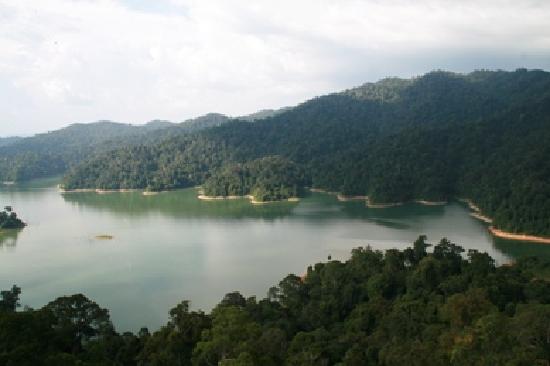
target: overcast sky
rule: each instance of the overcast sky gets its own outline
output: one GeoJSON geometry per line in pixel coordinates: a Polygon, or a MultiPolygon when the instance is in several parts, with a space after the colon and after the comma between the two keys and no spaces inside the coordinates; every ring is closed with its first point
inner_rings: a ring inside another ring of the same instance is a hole
{"type": "Polygon", "coordinates": [[[142,123],[156,118],[180,121],[209,112],[237,115],[250,113],[262,109],[294,105],[309,98],[389,76],[411,77],[435,69],[465,72],[481,68],[512,70],[519,67],[550,69],[550,1],[440,1],[268,0],[0,0],[0,136],[24,135],[51,130],[76,122],[90,122],[101,119],[132,123],[142,123]]]}

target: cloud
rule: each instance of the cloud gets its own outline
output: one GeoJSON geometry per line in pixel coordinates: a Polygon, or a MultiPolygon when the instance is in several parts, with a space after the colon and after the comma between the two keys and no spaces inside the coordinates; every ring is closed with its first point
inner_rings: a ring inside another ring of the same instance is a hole
{"type": "Polygon", "coordinates": [[[142,0],[33,0],[0,0],[0,98],[3,112],[0,118],[0,135],[50,130],[74,122],[108,119],[137,123],[156,118],[180,120],[213,111],[234,115],[249,113],[259,109],[292,105],[311,97],[392,75],[407,77],[440,68],[461,71],[483,68],[550,68],[550,3],[543,1],[437,1],[281,0],[277,1],[257,0],[159,0],[154,2],[142,0]]]}

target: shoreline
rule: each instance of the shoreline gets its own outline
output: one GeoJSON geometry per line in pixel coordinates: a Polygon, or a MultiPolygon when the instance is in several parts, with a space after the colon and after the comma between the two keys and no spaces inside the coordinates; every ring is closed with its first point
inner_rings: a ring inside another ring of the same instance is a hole
{"type": "Polygon", "coordinates": [[[248,199],[252,200],[254,196],[249,195],[239,196],[235,195],[223,196],[208,196],[201,193],[196,197],[200,200],[208,201],[227,200],[248,199]]]}
{"type": "Polygon", "coordinates": [[[92,193],[101,194],[122,193],[126,193],[141,192],[145,196],[149,196],[156,195],[162,192],[167,192],[166,190],[160,191],[149,191],[141,189],[112,189],[106,190],[108,189],[80,188],[67,190],[58,186],[59,192],[63,194],[68,193],[92,193]]]}
{"type": "Polygon", "coordinates": [[[143,191],[142,194],[144,196],[152,196],[157,195],[161,192],[157,191],[143,191]]]}
{"type": "Polygon", "coordinates": [[[493,220],[489,217],[481,214],[477,212],[472,212],[471,211],[470,216],[475,218],[488,224],[492,224],[493,222],[493,220]]]}
{"type": "Polygon", "coordinates": [[[405,202],[383,203],[377,204],[369,202],[369,196],[365,195],[345,195],[341,193],[337,192],[328,191],[324,189],[318,188],[309,188],[309,192],[319,193],[323,193],[331,195],[336,195],[338,201],[343,202],[347,202],[357,200],[363,200],[367,201],[367,207],[372,208],[388,208],[393,207],[400,206],[408,202],[415,203],[427,206],[441,206],[445,205],[449,203],[448,201],[432,201],[421,199],[414,199],[410,201],[405,202]]]}
{"type": "Polygon", "coordinates": [[[493,222],[492,218],[489,217],[483,214],[480,208],[470,199],[459,198],[458,200],[461,202],[466,203],[468,206],[473,212],[470,212],[470,216],[471,216],[488,224],[492,224],[493,222]]]}
{"type": "Polygon", "coordinates": [[[507,232],[496,228],[490,225],[489,230],[494,236],[501,238],[513,240],[527,241],[545,244],[550,244],[550,237],[546,237],[530,235],[526,234],[514,233],[507,232]]]}
{"type": "Polygon", "coordinates": [[[208,201],[236,200],[241,199],[248,199],[252,205],[261,205],[270,203],[281,202],[298,202],[300,201],[299,197],[291,197],[287,199],[280,200],[266,201],[257,201],[252,195],[236,196],[238,195],[220,196],[209,196],[202,194],[204,192],[198,192],[200,193],[197,197],[199,200],[208,201]]]}
{"type": "Polygon", "coordinates": [[[353,196],[345,195],[341,194],[337,194],[337,197],[338,201],[345,202],[357,200],[368,200],[368,196],[361,195],[353,196]]]}
{"type": "MultiPolygon", "coordinates": [[[[509,232],[502,230],[490,225],[488,228],[488,230],[493,236],[509,240],[526,241],[544,244],[550,244],[550,237],[539,236],[520,233],[515,233],[509,232]]],[[[471,216],[488,224],[492,224],[493,220],[489,217],[483,214],[480,208],[470,199],[458,198],[459,201],[467,204],[468,206],[473,212],[470,213],[471,216]]]]}
{"type": "Polygon", "coordinates": [[[440,206],[448,204],[448,201],[431,201],[425,200],[417,199],[412,202],[427,206],[440,206]]]}
{"type": "Polygon", "coordinates": [[[310,193],[311,192],[318,193],[323,193],[331,195],[339,195],[340,193],[338,192],[328,191],[324,189],[318,188],[309,188],[310,193]]]}
{"type": "Polygon", "coordinates": [[[387,203],[382,203],[374,204],[376,203],[371,203],[370,199],[367,199],[366,204],[367,207],[369,208],[373,208],[377,209],[382,208],[387,208],[396,207],[400,206],[404,204],[403,202],[387,203]]]}

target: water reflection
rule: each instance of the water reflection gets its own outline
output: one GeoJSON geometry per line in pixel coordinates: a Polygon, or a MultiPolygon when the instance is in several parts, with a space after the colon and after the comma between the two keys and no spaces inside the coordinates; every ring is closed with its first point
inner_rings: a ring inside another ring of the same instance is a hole
{"type": "Polygon", "coordinates": [[[64,201],[80,208],[92,209],[102,211],[108,211],[118,215],[138,217],[145,216],[156,213],[175,218],[219,218],[230,219],[259,218],[267,220],[272,220],[290,215],[297,202],[275,202],[262,205],[252,205],[247,199],[211,201],[202,201],[196,198],[197,193],[195,189],[186,189],[169,192],[165,192],[152,196],[144,196],[139,192],[113,193],[100,194],[94,193],[67,193],[61,194],[64,201]]]}
{"type": "Polygon", "coordinates": [[[493,240],[494,247],[499,251],[503,253],[512,258],[517,258],[521,257],[532,256],[542,258],[550,259],[550,245],[548,244],[528,242],[521,241],[509,240],[494,237],[493,240]]]}
{"type": "Polygon", "coordinates": [[[386,209],[370,209],[366,207],[364,202],[355,201],[349,202],[338,202],[335,196],[319,193],[310,194],[299,202],[274,202],[262,205],[254,205],[245,199],[234,200],[204,201],[197,199],[197,193],[195,189],[185,189],[171,192],[164,192],[154,196],[144,196],[139,192],[113,193],[98,194],[93,192],[67,193],[62,194],[63,200],[78,208],[105,211],[128,217],[143,217],[153,213],[157,213],[174,218],[207,218],[237,220],[245,218],[271,220],[288,217],[301,218],[311,222],[317,222],[338,219],[347,219],[367,221],[393,229],[407,229],[411,227],[409,221],[413,219],[442,218],[446,212],[443,206],[429,207],[416,204],[412,204],[386,209]]]}
{"type": "Polygon", "coordinates": [[[19,234],[21,230],[6,230],[0,232],[0,250],[4,250],[13,251],[15,248],[17,243],[17,239],[19,234]]]}

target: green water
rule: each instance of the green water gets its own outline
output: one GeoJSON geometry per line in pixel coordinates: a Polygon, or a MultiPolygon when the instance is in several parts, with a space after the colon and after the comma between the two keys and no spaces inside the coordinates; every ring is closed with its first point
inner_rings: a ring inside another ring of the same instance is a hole
{"type": "Polygon", "coordinates": [[[88,193],[60,194],[55,187],[56,180],[44,180],[21,186],[0,188],[0,205],[12,205],[29,226],[19,232],[8,232],[0,235],[0,288],[5,289],[16,283],[23,288],[22,304],[39,307],[59,296],[81,292],[110,309],[112,318],[118,330],[138,330],[142,325],[154,330],[167,321],[167,311],[181,300],[190,299],[193,307],[209,311],[227,292],[238,290],[245,295],[263,297],[268,289],[288,273],[302,274],[308,265],[325,260],[329,254],[334,258],[345,259],[353,247],[369,245],[381,249],[407,247],[419,234],[426,234],[433,242],[444,236],[463,246],[489,252],[501,264],[521,255],[550,256],[550,246],[497,240],[491,237],[483,224],[469,216],[468,211],[460,204],[430,207],[413,204],[388,209],[369,209],[361,202],[338,202],[333,195],[313,194],[297,203],[276,203],[254,206],[243,200],[206,202],[198,200],[194,189],[162,193],[155,196],[144,196],[137,192],[104,194],[88,193]],[[97,235],[113,235],[113,240],[97,240],[97,235]]]}

